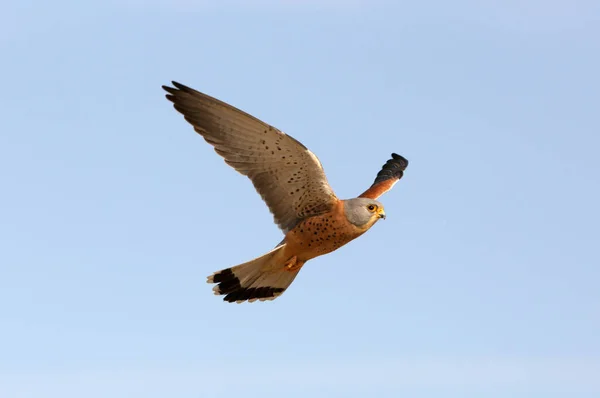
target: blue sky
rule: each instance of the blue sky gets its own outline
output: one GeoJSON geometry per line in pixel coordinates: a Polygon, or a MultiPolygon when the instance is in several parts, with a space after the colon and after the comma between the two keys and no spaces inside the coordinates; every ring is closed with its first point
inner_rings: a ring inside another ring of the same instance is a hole
{"type": "Polygon", "coordinates": [[[587,398],[600,396],[599,179],[600,6],[594,1],[413,2],[359,1],[109,1],[101,3],[33,0],[3,4],[0,14],[0,70],[4,78],[0,107],[0,173],[3,189],[0,199],[0,396],[9,398],[188,397],[431,397],[587,398]],[[176,80],[238,106],[297,138],[319,156],[337,195],[347,199],[366,189],[392,151],[411,160],[404,179],[382,198],[388,217],[361,238],[334,253],[309,262],[287,292],[274,302],[234,305],[222,302],[204,281],[208,274],[263,254],[282,237],[249,181],[228,167],[165,101],[160,85],[176,80]]]}

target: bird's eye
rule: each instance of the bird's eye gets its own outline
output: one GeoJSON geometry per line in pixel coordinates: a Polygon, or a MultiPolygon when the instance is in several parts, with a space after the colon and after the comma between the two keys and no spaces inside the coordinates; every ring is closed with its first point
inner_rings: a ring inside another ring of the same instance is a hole
{"type": "Polygon", "coordinates": [[[372,205],[368,205],[367,208],[368,210],[372,212],[375,211],[376,207],[375,205],[371,204],[372,205]]]}

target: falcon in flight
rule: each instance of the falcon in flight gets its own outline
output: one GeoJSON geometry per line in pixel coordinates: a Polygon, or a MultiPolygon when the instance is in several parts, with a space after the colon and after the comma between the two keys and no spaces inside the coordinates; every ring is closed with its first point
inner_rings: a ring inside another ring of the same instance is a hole
{"type": "Polygon", "coordinates": [[[378,173],[373,184],[360,197],[344,200],[338,199],[329,184],[320,161],[311,151],[294,138],[250,115],[228,104],[176,82],[172,82],[174,87],[162,86],[167,93],[166,97],[193,127],[231,167],[249,178],[273,214],[275,222],[282,230],[285,237],[273,250],[248,262],[216,272],[207,278],[207,282],[216,284],[213,289],[216,295],[223,295],[225,301],[238,303],[271,300],[281,295],[293,281],[304,264],[309,260],[336,250],[364,233],[385,216],[384,207],[377,199],[391,188],[402,176],[408,164],[406,159],[394,153],[378,173]]]}

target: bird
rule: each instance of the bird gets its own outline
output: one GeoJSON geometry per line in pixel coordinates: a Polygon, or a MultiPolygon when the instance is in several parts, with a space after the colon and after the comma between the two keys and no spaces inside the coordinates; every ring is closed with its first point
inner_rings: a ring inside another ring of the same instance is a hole
{"type": "Polygon", "coordinates": [[[294,280],[305,263],[313,258],[333,252],[366,232],[378,221],[386,218],[384,207],[377,199],[392,188],[402,177],[409,161],[394,152],[380,170],[371,186],[358,197],[344,200],[338,198],[330,186],[320,160],[303,144],[291,136],[247,113],[213,97],[172,80],[172,87],[163,85],[168,100],[172,102],[174,107],[204,140],[209,143],[228,165],[249,178],[271,212],[275,222],[284,234],[283,240],[267,253],[250,261],[218,271],[207,277],[207,282],[214,285],[213,290],[215,295],[222,295],[224,301],[236,303],[273,300],[283,294],[294,280]]]}

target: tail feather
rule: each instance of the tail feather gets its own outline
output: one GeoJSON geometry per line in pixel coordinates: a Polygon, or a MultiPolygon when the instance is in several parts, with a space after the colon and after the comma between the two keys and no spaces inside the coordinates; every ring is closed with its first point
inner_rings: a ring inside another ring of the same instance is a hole
{"type": "Polygon", "coordinates": [[[281,295],[294,280],[299,271],[289,271],[284,268],[287,259],[283,256],[285,245],[279,245],[274,249],[262,256],[242,264],[216,272],[207,278],[207,282],[218,284],[212,288],[216,295],[224,295],[224,301],[240,303],[246,301],[253,302],[257,300],[263,301],[272,300],[281,295]]]}

